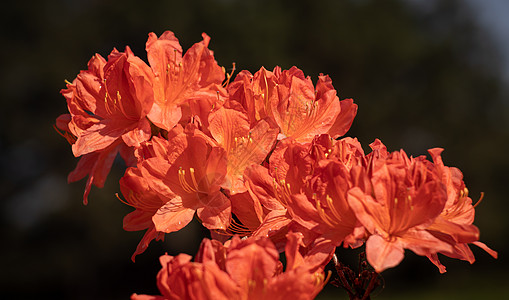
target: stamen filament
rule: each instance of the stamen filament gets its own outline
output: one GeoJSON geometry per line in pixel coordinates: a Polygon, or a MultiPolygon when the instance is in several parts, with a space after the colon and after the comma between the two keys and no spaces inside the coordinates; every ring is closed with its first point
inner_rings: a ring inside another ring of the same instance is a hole
{"type": "Polygon", "coordinates": [[[484,197],[484,192],[481,192],[480,198],[479,199],[473,206],[473,208],[475,208],[480,204],[484,197]]]}
{"type": "Polygon", "coordinates": [[[194,168],[190,168],[189,171],[190,169],[191,178],[194,185],[196,192],[198,189],[198,184],[194,174],[195,174],[195,172],[194,168]]]}
{"type": "Polygon", "coordinates": [[[230,74],[226,73],[226,69],[225,71],[223,66],[223,70],[226,74],[227,79],[226,80],[224,84],[223,83],[223,87],[228,87],[230,81],[233,76],[233,74],[236,68],[235,62],[232,62],[232,70],[230,74]]]}
{"type": "Polygon", "coordinates": [[[196,190],[192,188],[186,180],[185,177],[185,170],[180,167],[178,173],[179,177],[179,181],[183,189],[188,193],[192,193],[197,192],[196,190]]]}
{"type": "Polygon", "coordinates": [[[316,208],[318,213],[320,217],[325,223],[331,227],[335,227],[335,222],[327,215],[322,207],[319,199],[316,199],[316,208]]]}
{"type": "Polygon", "coordinates": [[[136,209],[138,209],[146,211],[156,211],[161,208],[162,203],[159,201],[140,201],[138,197],[140,195],[135,195],[131,190],[129,196],[130,201],[123,200],[119,195],[118,193],[115,193],[115,195],[119,201],[123,203],[136,209]]]}
{"type": "Polygon", "coordinates": [[[334,217],[337,219],[338,223],[341,222],[342,219],[341,216],[336,209],[334,203],[333,204],[333,200],[328,194],[326,197],[327,203],[334,217]]]}

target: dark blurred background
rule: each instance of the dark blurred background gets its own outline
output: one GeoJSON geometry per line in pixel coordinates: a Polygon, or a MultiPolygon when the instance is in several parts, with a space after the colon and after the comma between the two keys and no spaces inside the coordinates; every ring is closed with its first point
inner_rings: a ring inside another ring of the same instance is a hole
{"type": "MultiPolygon", "coordinates": [[[[279,64],[283,69],[296,65],[315,80],[320,73],[329,74],[341,99],[353,97],[360,109],[348,136],[357,137],[365,147],[378,137],[393,151],[402,148],[414,156],[425,154],[428,148],[443,147],[445,164],[461,168],[474,202],[484,192],[484,200],[477,208],[476,224],[481,230],[481,240],[500,253],[498,261],[473,246],[477,261],[473,264],[443,258],[449,272],[442,274],[426,259],[407,251],[405,260],[397,267],[384,272],[385,287],[374,299],[509,299],[508,250],[509,219],[507,215],[509,127],[509,102],[503,61],[508,57],[489,29],[481,25],[479,8],[466,1],[373,0],[327,1],[252,1],[218,0],[188,1],[146,1],[57,0],[53,1],[9,1],[2,4],[0,15],[0,95],[1,103],[0,160],[1,171],[0,196],[0,294],[3,299],[127,299],[131,293],[157,293],[155,282],[159,266],[158,257],[165,252],[196,254],[201,229],[195,222],[179,233],[167,235],[165,242],[155,242],[132,264],[130,257],[143,233],[122,231],[122,217],[132,210],[114,197],[124,168],[120,162],[115,164],[104,189],[92,188],[89,206],[82,206],[83,181],[67,185],[66,176],[77,164],[69,145],[52,128],[55,118],[67,110],[65,100],[58,91],[65,87],[64,80],[72,81],[95,52],[106,57],[114,47],[122,51],[128,44],[137,55],[146,60],[145,43],[148,32],[174,31],[185,50],[200,39],[204,31],[212,38],[210,46],[219,64],[230,70],[233,61],[239,70],[246,69],[254,73],[262,66],[270,69],[279,64]]],[[[344,291],[329,286],[318,298],[347,299],[344,291]]],[[[341,252],[347,261],[354,261],[353,253],[341,252]]]]}

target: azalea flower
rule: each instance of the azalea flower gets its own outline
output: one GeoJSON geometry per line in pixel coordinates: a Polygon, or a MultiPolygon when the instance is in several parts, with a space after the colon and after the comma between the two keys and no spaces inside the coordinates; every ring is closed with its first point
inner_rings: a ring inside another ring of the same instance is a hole
{"type": "Polygon", "coordinates": [[[248,121],[246,114],[238,110],[221,107],[209,115],[209,130],[214,140],[211,142],[225,149],[227,156],[227,166],[226,183],[222,186],[229,191],[232,195],[238,193],[247,191],[244,185],[243,175],[246,168],[253,164],[259,165],[264,161],[276,142],[278,131],[270,127],[268,123],[263,120],[261,120],[251,127],[248,121]]]}
{"type": "Polygon", "coordinates": [[[288,209],[293,220],[308,230],[315,233],[331,242],[331,248],[341,245],[355,247],[360,246],[364,231],[347,201],[347,194],[349,190],[360,184],[358,178],[362,176],[364,160],[364,154],[360,145],[356,140],[347,138],[338,141],[334,140],[328,135],[322,135],[316,137],[311,143],[305,144],[291,143],[286,149],[282,155],[277,168],[278,176],[283,176],[289,195],[286,199],[288,209]],[[287,169],[286,174],[280,173],[282,169],[287,169]]]}
{"type": "Polygon", "coordinates": [[[158,38],[155,33],[150,33],[146,44],[146,48],[148,60],[155,76],[154,83],[155,102],[147,117],[159,128],[169,131],[183,118],[187,123],[192,116],[199,115],[204,122],[207,118],[201,113],[211,110],[219,94],[226,94],[221,85],[224,79],[224,72],[214,59],[213,52],[207,48],[210,40],[209,36],[203,34],[203,41],[195,44],[184,54],[178,40],[171,31],[166,31],[158,38]]]}
{"type": "Polygon", "coordinates": [[[253,165],[244,172],[245,185],[248,191],[241,194],[237,194],[231,197],[232,207],[232,212],[241,223],[238,225],[234,223],[230,226],[229,230],[234,233],[244,235],[269,237],[275,243],[278,250],[283,249],[286,243],[286,234],[290,228],[295,229],[292,223],[292,219],[287,211],[286,204],[281,194],[282,192],[274,177],[272,177],[266,167],[259,165],[253,165]]]}
{"type": "Polygon", "coordinates": [[[79,156],[89,153],[102,150],[120,139],[128,146],[134,147],[149,139],[151,134],[150,124],[145,117],[151,109],[154,100],[152,89],[153,74],[147,65],[139,58],[135,56],[127,46],[125,52],[112,51],[104,67],[104,79],[98,69],[94,72],[81,72],[76,81],[76,89],[77,93],[71,102],[75,101],[93,115],[93,124],[87,128],[81,128],[82,132],[75,132],[77,139],[72,148],[75,156],[79,156]]]}
{"type": "Polygon", "coordinates": [[[443,210],[447,199],[447,192],[438,173],[430,167],[431,163],[422,156],[417,158],[408,157],[403,150],[385,155],[385,147],[380,147],[368,158],[371,160],[367,176],[372,185],[365,188],[355,187],[348,192],[348,203],[358,219],[370,234],[366,242],[366,253],[368,262],[379,273],[400,263],[404,256],[404,249],[409,249],[419,255],[426,256],[439,252],[450,252],[452,247],[426,230],[439,216],[443,210]]]}
{"type": "Polygon", "coordinates": [[[230,222],[231,214],[230,201],[221,191],[221,185],[224,181],[226,172],[226,158],[224,150],[218,147],[211,147],[200,135],[196,135],[193,128],[188,128],[185,133],[181,128],[176,128],[169,133],[169,140],[157,137],[153,137],[151,141],[144,144],[137,152],[139,159],[137,167],[128,169],[121,181],[122,193],[126,199],[125,203],[132,206],[137,210],[124,218],[124,227],[128,229],[137,230],[148,228],[147,233],[141,242],[135,254],[141,253],[152,239],[163,233],[170,233],[181,229],[191,221],[195,213],[206,228],[222,230],[226,229],[230,222]]]}
{"type": "Polygon", "coordinates": [[[238,102],[246,110],[248,118],[251,124],[253,124],[261,120],[266,120],[273,127],[278,127],[272,115],[272,103],[278,102],[278,97],[276,88],[278,84],[275,76],[273,72],[269,71],[262,67],[259,71],[252,75],[249,71],[245,70],[239,72],[234,81],[228,85],[229,99],[238,102]]]}
{"type": "Polygon", "coordinates": [[[325,75],[320,75],[315,88],[309,77],[305,77],[302,71],[296,67],[282,71],[280,67],[276,67],[272,73],[263,68],[253,75],[246,71],[240,73],[228,87],[230,98],[242,104],[252,123],[261,120],[265,120],[272,126],[279,128],[278,140],[290,137],[300,142],[310,142],[316,135],[328,133],[334,138],[344,135],[350,127],[357,112],[357,106],[352,99],[339,100],[329,77],[325,75]]]}
{"type": "Polygon", "coordinates": [[[353,103],[353,99],[347,99],[340,102],[332,85],[331,79],[326,75],[320,75],[315,89],[310,78],[305,76],[301,70],[293,66],[291,69],[282,71],[277,68],[274,71],[278,84],[277,88],[279,99],[278,103],[272,103],[273,116],[281,131],[281,137],[291,137],[300,142],[309,142],[317,135],[327,133],[334,138],[344,135],[350,127],[357,112],[357,105],[353,103]]]}
{"type": "MultiPolygon", "coordinates": [[[[447,201],[441,213],[426,230],[438,238],[454,246],[451,252],[439,252],[450,257],[464,260],[472,263],[476,260],[468,245],[471,243],[483,249],[493,257],[497,259],[498,253],[479,241],[479,229],[473,224],[475,213],[475,208],[463,181],[463,175],[459,169],[445,166],[440,155],[443,149],[437,148],[429,150],[434,162],[434,167],[437,168],[442,175],[442,180],[447,189],[447,201]]],[[[436,254],[433,254],[428,257],[439,269],[441,273],[446,271],[445,267],[440,262],[436,254]]]]}
{"type": "Polygon", "coordinates": [[[136,256],[144,252],[152,240],[164,240],[164,232],[157,231],[154,223],[152,219],[157,212],[168,200],[165,196],[158,193],[151,188],[146,178],[142,176],[140,169],[136,168],[128,168],[123,176],[120,180],[120,188],[125,198],[125,203],[135,208],[135,210],[124,217],[123,222],[123,228],[127,231],[135,231],[146,230],[146,231],[131,258],[134,262],[136,256]]]}
{"type": "Polygon", "coordinates": [[[243,240],[235,237],[224,246],[217,241],[204,239],[194,262],[191,261],[191,257],[185,254],[180,254],[176,257],[165,255],[160,258],[162,268],[157,277],[158,288],[162,295],[158,296],[138,295],[134,293],[130,299],[270,299],[313,299],[321,290],[326,282],[323,270],[323,261],[316,264],[319,260],[309,259],[299,253],[300,236],[295,233],[290,233],[286,248],[287,266],[284,272],[277,249],[268,238],[251,238],[243,240]]]}
{"type": "Polygon", "coordinates": [[[141,142],[148,140],[151,135],[150,123],[145,117],[150,110],[153,102],[152,82],[153,74],[147,65],[127,47],[125,52],[112,51],[107,61],[98,54],[91,59],[88,64],[89,69],[81,72],[73,82],[67,84],[67,88],[60,92],[66,97],[71,118],[68,124],[68,132],[73,136],[72,147],[73,152],[76,157],[83,156],[74,172],[70,174],[69,181],[75,181],[89,175],[83,198],[85,205],[88,201],[88,196],[92,183],[99,187],[102,187],[116,155],[120,152],[128,165],[132,162],[132,151],[127,148],[139,146],[141,142]]]}

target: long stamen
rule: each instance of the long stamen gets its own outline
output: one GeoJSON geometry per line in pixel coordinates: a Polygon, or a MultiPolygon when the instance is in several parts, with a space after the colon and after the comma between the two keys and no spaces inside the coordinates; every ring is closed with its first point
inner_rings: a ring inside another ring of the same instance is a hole
{"type": "Polygon", "coordinates": [[[281,196],[278,192],[278,185],[276,179],[277,178],[273,178],[273,188],[275,196],[276,199],[280,202],[282,202],[281,196]]]}
{"type": "Polygon", "coordinates": [[[287,205],[287,199],[285,199],[285,194],[283,190],[283,187],[277,182],[276,178],[273,178],[273,187],[274,193],[276,200],[286,207],[287,205]]]}
{"type": "Polygon", "coordinates": [[[128,197],[129,201],[124,200],[120,197],[118,193],[115,193],[115,195],[119,201],[120,201],[125,204],[134,208],[137,209],[148,211],[158,210],[161,206],[163,204],[159,201],[147,201],[147,199],[144,199],[144,201],[141,201],[138,194],[134,194],[134,192],[130,191],[128,197]]]}
{"type": "MultiPolygon", "coordinates": [[[[292,194],[290,184],[285,181],[284,179],[280,180],[279,177],[277,167],[275,169],[275,178],[273,178],[273,188],[276,199],[285,207],[289,206],[288,205],[288,198],[289,200],[292,194]]],[[[252,142],[252,138],[249,138],[249,141],[252,142]]]]}
{"type": "Polygon", "coordinates": [[[409,210],[413,210],[414,209],[412,199],[410,195],[407,195],[406,199],[405,197],[405,201],[406,205],[411,209],[409,210]]]}
{"type": "Polygon", "coordinates": [[[314,284],[321,289],[327,284],[331,277],[333,271],[329,270],[328,269],[327,276],[325,276],[325,273],[319,272],[315,272],[314,275],[314,284]]]}
{"type": "Polygon", "coordinates": [[[226,73],[226,71],[223,66],[223,70],[225,73],[227,78],[225,82],[224,84],[223,82],[223,87],[228,87],[230,81],[233,76],[233,74],[236,68],[235,62],[232,62],[232,70],[230,74],[226,73]]]}
{"type": "Polygon", "coordinates": [[[290,184],[288,183],[283,179],[284,180],[281,180],[279,185],[281,188],[282,195],[281,199],[281,203],[286,207],[288,206],[288,199],[292,196],[290,184]]]}
{"type": "Polygon", "coordinates": [[[133,205],[130,203],[129,203],[121,198],[118,193],[115,193],[115,195],[119,201],[120,201],[125,204],[129,206],[133,206],[134,207],[134,205],[133,205]]]}
{"type": "Polygon", "coordinates": [[[191,178],[194,185],[195,190],[197,191],[198,189],[198,185],[197,181],[195,177],[195,172],[194,168],[190,168],[189,171],[190,169],[191,178]]]}
{"type": "Polygon", "coordinates": [[[112,114],[113,112],[112,107],[109,106],[112,104],[113,104],[113,108],[115,107],[116,101],[115,99],[112,100],[109,93],[108,92],[107,85],[107,81],[108,80],[104,79],[104,86],[105,94],[104,101],[105,109],[108,114],[112,114]]]}
{"type": "Polygon", "coordinates": [[[333,200],[328,194],[326,197],[327,203],[333,215],[337,220],[338,223],[341,222],[342,218],[338,211],[337,210],[333,202],[333,200]]]}
{"type": "Polygon", "coordinates": [[[121,96],[119,91],[117,91],[117,98],[115,100],[115,104],[119,104],[118,105],[118,106],[123,114],[127,117],[128,117],[128,116],[124,108],[121,100],[121,96]],[[118,103],[117,102],[118,100],[118,103]]]}
{"type": "MultiPolygon", "coordinates": [[[[320,200],[318,199],[316,199],[316,208],[318,213],[320,217],[327,225],[331,227],[335,227],[335,223],[325,212],[325,211],[321,205],[320,200]]],[[[316,197],[315,193],[312,197],[316,197]]]]}
{"type": "Polygon", "coordinates": [[[480,198],[479,199],[473,206],[473,208],[475,208],[480,204],[484,197],[484,192],[481,192],[480,198]]]}
{"type": "Polygon", "coordinates": [[[109,94],[106,90],[104,100],[106,112],[109,114],[112,114],[112,111],[109,104],[110,101],[109,100],[108,102],[109,94]]]}
{"type": "Polygon", "coordinates": [[[252,232],[252,230],[251,230],[243,224],[235,220],[235,218],[232,218],[232,220],[229,225],[225,233],[229,235],[243,235],[241,236],[250,235],[252,232]]]}
{"type": "Polygon", "coordinates": [[[265,91],[263,95],[264,95],[264,104],[266,113],[268,113],[270,106],[268,93],[269,91],[268,85],[267,78],[265,75],[264,77],[265,91]]]}
{"type": "Polygon", "coordinates": [[[183,189],[188,193],[193,193],[197,192],[197,190],[190,186],[188,182],[186,181],[185,176],[185,170],[180,167],[178,172],[179,180],[180,183],[183,189]]]}

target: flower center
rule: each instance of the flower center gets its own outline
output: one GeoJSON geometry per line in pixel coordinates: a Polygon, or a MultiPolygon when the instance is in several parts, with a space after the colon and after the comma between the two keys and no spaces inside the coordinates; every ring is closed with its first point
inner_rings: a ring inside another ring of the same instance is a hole
{"type": "Polygon", "coordinates": [[[191,179],[191,183],[190,185],[186,179],[186,174],[185,170],[181,167],[179,167],[178,174],[179,181],[181,185],[185,192],[190,193],[201,193],[199,192],[206,193],[199,189],[199,186],[195,176],[195,172],[194,168],[189,168],[189,172],[191,179]]]}
{"type": "Polygon", "coordinates": [[[325,204],[327,205],[322,205],[322,203],[314,192],[313,197],[315,201],[315,206],[320,217],[327,225],[331,227],[335,227],[342,224],[342,218],[336,207],[335,207],[333,199],[328,195],[324,198],[326,199],[325,204]],[[325,208],[328,208],[327,212],[325,208]]]}

